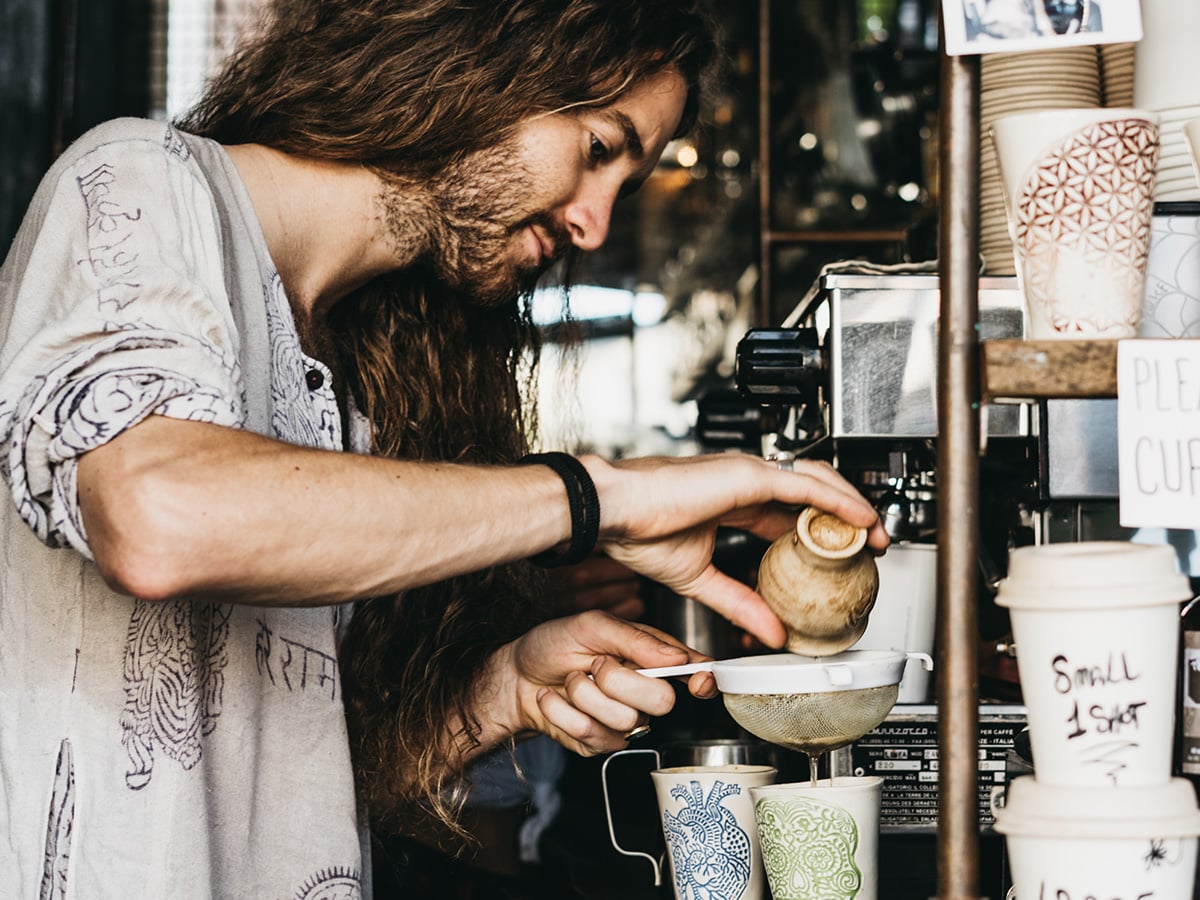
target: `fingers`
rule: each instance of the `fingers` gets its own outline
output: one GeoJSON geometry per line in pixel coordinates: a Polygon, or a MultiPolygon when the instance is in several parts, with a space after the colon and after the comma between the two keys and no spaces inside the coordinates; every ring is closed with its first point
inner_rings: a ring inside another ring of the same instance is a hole
{"type": "Polygon", "coordinates": [[[537,698],[538,706],[552,736],[577,752],[591,754],[618,749],[626,743],[625,734],[647,721],[647,717],[665,715],[674,706],[674,690],[664,681],[639,675],[613,658],[597,658],[592,673],[574,672],[565,677],[562,694],[551,690],[543,691],[537,698]]]}
{"type": "Polygon", "coordinates": [[[719,693],[715,678],[711,672],[699,672],[692,675],[688,681],[687,686],[690,693],[700,699],[711,699],[719,693]]]}
{"type": "Polygon", "coordinates": [[[814,483],[813,496],[806,502],[838,516],[851,524],[868,529],[868,546],[878,552],[885,550],[890,541],[877,512],[867,499],[828,463],[821,461],[800,461],[793,467],[793,474],[799,473],[810,477],[814,483]]]}
{"type": "MultiPolygon", "coordinates": [[[[867,528],[878,519],[877,512],[860,492],[855,488],[829,464],[821,461],[804,461],[795,465],[790,475],[810,478],[809,490],[811,494],[808,504],[818,506],[842,517],[853,524],[867,528]]],[[[785,477],[790,473],[783,473],[785,477]]]]}
{"type": "Polygon", "coordinates": [[[624,621],[610,614],[597,611],[590,611],[573,617],[569,621],[576,640],[598,656],[610,656],[627,660],[637,667],[650,667],[681,664],[691,660],[692,651],[673,637],[646,625],[624,621]]]}
{"type": "Polygon", "coordinates": [[[714,610],[755,637],[768,647],[779,649],[785,643],[786,635],[783,624],[758,593],[738,580],[726,575],[710,565],[702,576],[681,592],[714,610]]]}
{"type": "Polygon", "coordinates": [[[542,730],[564,746],[581,755],[588,756],[619,749],[625,744],[620,733],[605,727],[574,706],[566,699],[555,691],[546,689],[537,698],[538,709],[545,723],[542,730]]]}

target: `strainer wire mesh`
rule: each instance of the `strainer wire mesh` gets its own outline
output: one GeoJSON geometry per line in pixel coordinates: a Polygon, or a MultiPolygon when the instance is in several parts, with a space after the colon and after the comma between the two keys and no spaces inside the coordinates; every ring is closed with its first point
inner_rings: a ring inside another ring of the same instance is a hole
{"type": "Polygon", "coordinates": [[[791,749],[811,754],[818,754],[850,744],[880,724],[892,709],[898,697],[898,683],[873,687],[839,691],[776,694],[724,693],[723,698],[727,710],[738,724],[762,740],[791,749]]]}

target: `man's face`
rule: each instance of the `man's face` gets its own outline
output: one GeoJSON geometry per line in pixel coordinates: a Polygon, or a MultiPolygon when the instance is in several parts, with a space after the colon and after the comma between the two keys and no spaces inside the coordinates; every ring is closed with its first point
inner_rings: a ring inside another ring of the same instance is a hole
{"type": "Polygon", "coordinates": [[[682,78],[672,71],[660,73],[636,86],[610,106],[578,109],[525,120],[513,138],[495,148],[475,153],[439,176],[430,193],[440,214],[431,249],[435,272],[442,280],[484,304],[501,303],[532,289],[541,275],[573,246],[585,251],[598,248],[606,241],[614,201],[635,190],[651,172],[679,123],[687,91],[682,78]]]}

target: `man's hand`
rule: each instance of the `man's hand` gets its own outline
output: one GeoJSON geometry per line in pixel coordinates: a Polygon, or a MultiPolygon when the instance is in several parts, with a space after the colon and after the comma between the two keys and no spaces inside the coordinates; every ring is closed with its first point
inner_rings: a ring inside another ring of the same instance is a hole
{"type": "MultiPolygon", "coordinates": [[[[491,730],[510,733],[534,731],[544,733],[575,752],[587,756],[618,749],[626,745],[623,735],[653,716],[663,716],[674,706],[675,690],[666,681],[637,674],[636,668],[677,665],[709,659],[662,632],[644,624],[627,622],[605,612],[592,611],[543,623],[495,653],[478,700],[485,708],[476,711],[485,729],[484,742],[488,744],[491,730]]],[[[711,673],[701,672],[690,677],[687,688],[697,697],[715,697],[716,685],[711,673]]]]}
{"type": "Polygon", "coordinates": [[[799,506],[816,506],[868,530],[868,547],[881,554],[890,542],[874,508],[830,464],[812,461],[796,462],[794,471],[785,471],[764,460],[744,454],[714,454],[695,457],[630,459],[609,465],[591,456],[586,461],[601,496],[601,549],[614,559],[676,592],[709,606],[772,648],[784,645],[784,627],[755,590],[718,570],[712,563],[717,526],[737,527],[771,541],[795,526],[799,506]]]}

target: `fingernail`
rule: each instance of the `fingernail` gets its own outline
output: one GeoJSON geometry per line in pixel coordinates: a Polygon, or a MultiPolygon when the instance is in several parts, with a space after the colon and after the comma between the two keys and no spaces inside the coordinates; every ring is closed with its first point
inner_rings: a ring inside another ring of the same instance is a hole
{"type": "Polygon", "coordinates": [[[540,703],[542,699],[550,693],[550,688],[544,688],[537,692],[535,700],[540,703]]]}

